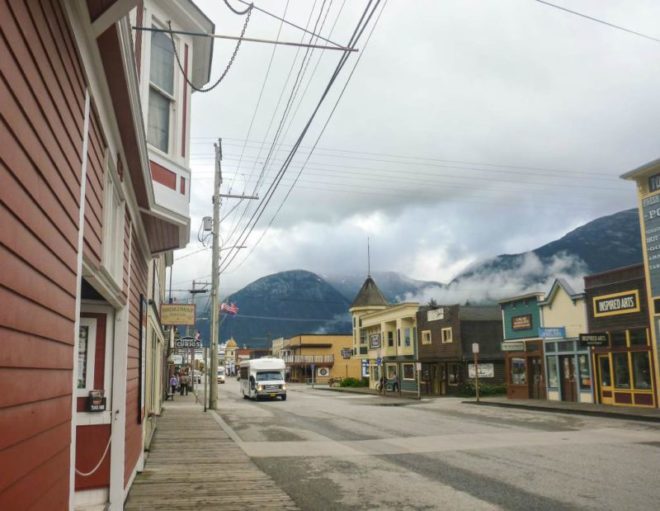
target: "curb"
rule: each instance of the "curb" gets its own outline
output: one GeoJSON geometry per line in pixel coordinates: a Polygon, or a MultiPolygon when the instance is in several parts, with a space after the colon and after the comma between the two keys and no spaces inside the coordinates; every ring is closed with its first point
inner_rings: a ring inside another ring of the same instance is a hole
{"type": "Polygon", "coordinates": [[[591,410],[585,409],[559,408],[555,408],[524,404],[513,404],[501,402],[493,402],[481,401],[478,403],[475,401],[462,401],[463,404],[467,404],[479,406],[486,406],[507,408],[527,410],[555,413],[561,413],[577,415],[585,415],[608,418],[637,421],[650,422],[660,422],[660,416],[635,415],[612,411],[591,410]]]}

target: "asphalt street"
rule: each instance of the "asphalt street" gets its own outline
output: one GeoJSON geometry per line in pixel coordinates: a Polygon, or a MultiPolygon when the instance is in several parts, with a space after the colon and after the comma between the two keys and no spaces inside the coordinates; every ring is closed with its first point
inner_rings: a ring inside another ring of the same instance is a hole
{"type": "Polygon", "coordinates": [[[616,419],[467,405],[455,398],[424,399],[420,401],[368,395],[340,393],[291,384],[287,401],[249,401],[242,399],[239,384],[233,377],[220,387],[220,424],[246,454],[304,510],[491,510],[496,509],[519,510],[656,510],[660,501],[660,428],[655,424],[616,419]]]}

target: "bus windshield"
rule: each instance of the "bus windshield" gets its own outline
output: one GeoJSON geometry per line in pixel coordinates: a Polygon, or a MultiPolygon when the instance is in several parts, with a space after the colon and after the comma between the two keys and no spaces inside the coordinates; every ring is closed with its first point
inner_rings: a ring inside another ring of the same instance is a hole
{"type": "Polygon", "coordinates": [[[283,378],[282,373],[278,371],[266,371],[262,372],[258,372],[256,375],[256,380],[258,381],[277,380],[282,380],[283,378]]]}

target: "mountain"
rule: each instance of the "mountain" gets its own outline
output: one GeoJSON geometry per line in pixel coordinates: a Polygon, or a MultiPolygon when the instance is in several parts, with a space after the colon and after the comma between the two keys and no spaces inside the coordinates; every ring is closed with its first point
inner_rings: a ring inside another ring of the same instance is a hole
{"type": "Polygon", "coordinates": [[[642,257],[641,236],[637,209],[631,209],[597,219],[573,230],[561,238],[528,252],[517,254],[505,254],[474,265],[454,279],[453,283],[479,275],[490,274],[518,269],[528,260],[530,254],[536,255],[544,266],[551,266],[559,257],[567,261],[570,257],[575,268],[581,268],[586,273],[597,273],[615,268],[641,263],[642,257]]]}
{"type": "MultiPolygon", "coordinates": [[[[240,312],[235,316],[221,314],[220,338],[222,343],[231,337],[235,338],[240,346],[247,345],[251,347],[269,347],[272,339],[291,336],[302,333],[351,333],[351,325],[348,313],[350,301],[322,278],[311,272],[300,270],[292,270],[278,273],[261,278],[227,297],[224,301],[236,303],[240,312]]],[[[208,325],[198,321],[198,326],[203,337],[208,331],[208,325]]]]}

